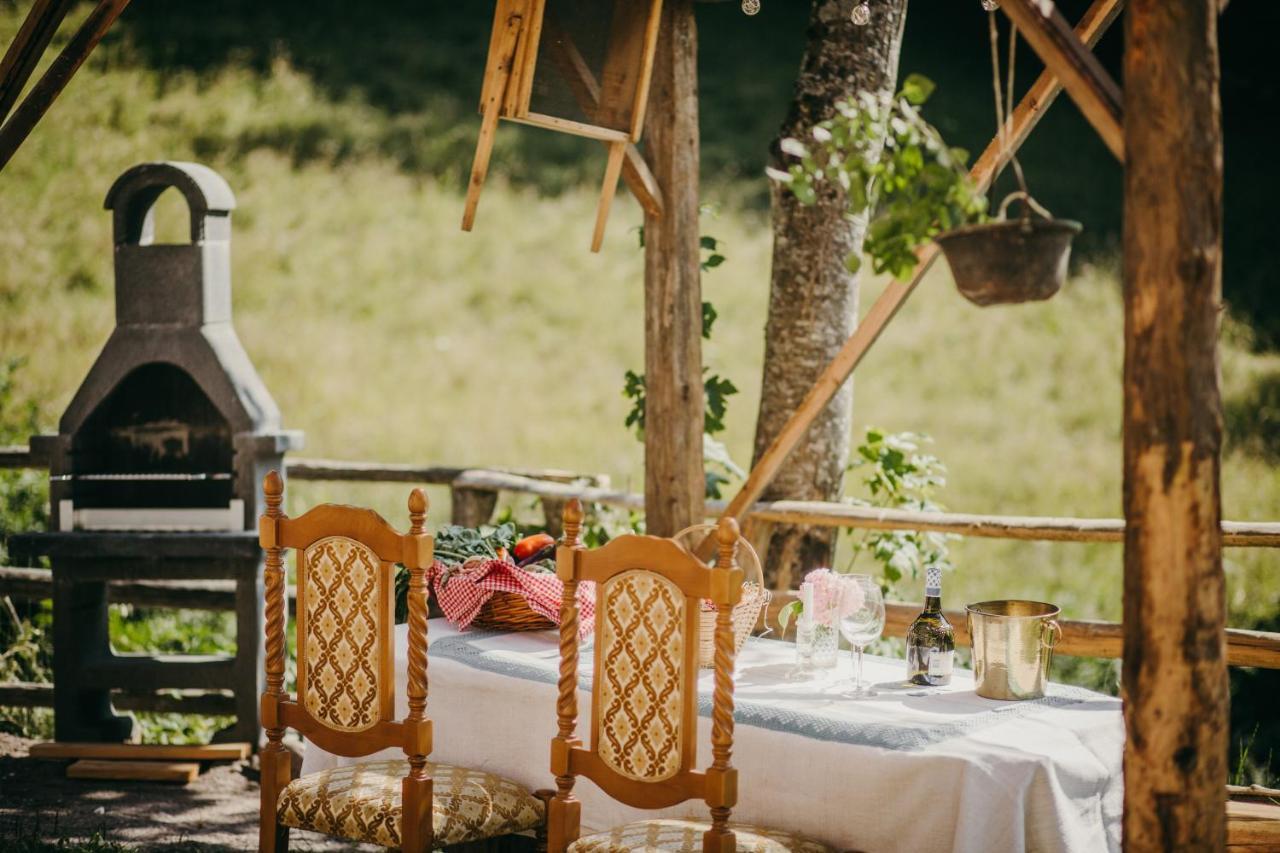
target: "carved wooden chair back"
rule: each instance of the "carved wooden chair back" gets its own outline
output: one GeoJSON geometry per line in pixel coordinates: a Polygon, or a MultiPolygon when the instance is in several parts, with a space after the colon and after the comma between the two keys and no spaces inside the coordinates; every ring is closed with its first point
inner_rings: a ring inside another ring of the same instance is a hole
{"type": "Polygon", "coordinates": [[[585,776],[616,800],[637,808],[662,808],[700,797],[711,807],[712,825],[704,842],[711,849],[734,849],[728,820],[736,799],[736,771],[730,766],[733,732],[733,664],[735,649],[731,612],[741,595],[743,574],[734,559],[739,537],[736,521],[722,518],[717,528],[717,564],[711,568],[675,540],[643,535],[621,535],[600,548],[588,550],[580,546],[581,504],[572,500],[564,511],[564,540],[557,552],[557,573],[564,582],[560,631],[561,660],[557,709],[559,730],[552,743],[552,768],[558,787],[548,813],[549,850],[561,851],[579,837],[580,805],[571,793],[576,776],[585,776]],[[706,598],[717,604],[711,766],[703,772],[696,769],[697,688],[701,602],[706,598]],[[596,582],[593,676],[589,747],[576,737],[579,645],[577,587],[582,580],[596,582]]]}
{"type": "Polygon", "coordinates": [[[403,747],[410,764],[410,774],[404,811],[406,832],[412,832],[410,816],[431,805],[431,788],[424,764],[431,751],[431,724],[426,718],[426,572],[433,560],[433,538],[425,532],[427,501],[422,489],[414,489],[409,498],[410,532],[403,535],[372,510],[335,504],[320,504],[295,519],[282,513],[283,480],[273,470],[264,482],[267,511],[260,519],[259,540],[266,553],[266,689],[262,699],[262,718],[268,741],[263,751],[263,833],[275,825],[276,799],[291,778],[281,742],[285,727],[294,729],[326,751],[348,757],[363,756],[390,747],[403,747]],[[394,631],[395,564],[401,563],[410,571],[408,717],[395,720],[394,631]],[[297,552],[296,661],[296,698],[284,692],[285,612],[284,552],[290,548],[297,552]]]}

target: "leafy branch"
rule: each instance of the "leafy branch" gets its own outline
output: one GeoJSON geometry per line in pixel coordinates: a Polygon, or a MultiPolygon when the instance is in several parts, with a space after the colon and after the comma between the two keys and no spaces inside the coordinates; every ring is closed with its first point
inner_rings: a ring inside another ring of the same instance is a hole
{"type": "MultiPolygon", "coordinates": [[[[784,170],[768,168],[769,177],[787,186],[802,204],[815,205],[823,188],[843,190],[847,218],[870,217],[863,247],[878,274],[888,272],[898,279],[908,279],[917,264],[916,249],[941,232],[984,217],[987,201],[974,185],[965,168],[968,152],[947,146],[937,129],[926,121],[919,110],[936,88],[932,82],[919,74],[911,74],[896,95],[863,92],[836,105],[836,116],[813,127],[809,143],[790,138],[780,142],[783,153],[797,159],[784,170]]],[[[862,258],[851,254],[845,261],[851,272],[857,272],[862,258]]]]}
{"type": "MultiPolygon", "coordinates": [[[[730,482],[732,477],[742,478],[746,474],[731,459],[724,444],[713,437],[724,430],[729,398],[739,391],[732,381],[717,374],[709,374],[709,368],[704,367],[704,436],[703,447],[705,486],[706,497],[717,499],[721,497],[720,487],[730,482]]],[[[646,376],[630,369],[624,373],[623,395],[632,402],[623,425],[633,430],[637,440],[644,440],[646,396],[646,376]]],[[[720,243],[715,237],[701,234],[699,243],[703,256],[700,263],[701,271],[707,272],[718,267],[727,259],[720,251],[720,243]]],[[[709,340],[719,314],[711,302],[704,300],[701,304],[701,332],[703,339],[709,340]]],[[[705,204],[700,207],[700,214],[715,215],[715,207],[705,204]]],[[[640,248],[644,246],[644,228],[640,225],[637,229],[640,248]]]]}
{"type": "MultiPolygon", "coordinates": [[[[933,495],[946,484],[946,467],[938,457],[923,450],[923,445],[930,443],[928,436],[909,432],[890,434],[876,428],[868,428],[863,441],[856,449],[857,458],[848,469],[861,472],[870,499],[854,499],[854,503],[866,506],[939,512],[943,508],[933,500],[933,495]]],[[[883,584],[889,588],[905,577],[917,578],[925,568],[935,567],[945,570],[952,568],[947,542],[953,536],[929,531],[890,531],[862,530],[856,536],[848,571],[852,570],[864,552],[880,564],[883,584]]]]}

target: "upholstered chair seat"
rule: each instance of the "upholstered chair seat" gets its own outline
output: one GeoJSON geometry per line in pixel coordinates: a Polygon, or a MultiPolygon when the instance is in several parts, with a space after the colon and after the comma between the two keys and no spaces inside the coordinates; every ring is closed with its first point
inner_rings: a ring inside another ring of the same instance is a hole
{"type": "MultiPolygon", "coordinates": [[[[394,848],[401,847],[401,787],[410,767],[405,759],[358,763],[309,774],[290,782],[281,793],[278,805],[278,821],[286,826],[394,848]]],[[[543,803],[519,784],[487,772],[428,761],[427,770],[433,781],[432,816],[434,845],[442,846],[466,843],[537,828],[543,820],[543,803]]]]}
{"type": "MultiPolygon", "coordinates": [[[[710,829],[710,822],[670,819],[655,819],[634,822],[603,832],[581,837],[567,848],[570,853],[702,853],[704,834],[710,829]]],[[[729,828],[734,832],[737,853],[832,853],[831,849],[825,845],[785,831],[741,824],[730,824],[729,828]]]]}

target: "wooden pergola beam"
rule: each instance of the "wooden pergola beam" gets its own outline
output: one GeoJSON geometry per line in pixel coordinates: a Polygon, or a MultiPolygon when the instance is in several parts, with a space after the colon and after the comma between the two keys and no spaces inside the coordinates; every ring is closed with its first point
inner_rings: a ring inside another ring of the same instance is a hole
{"type": "MultiPolygon", "coordinates": [[[[759,460],[725,512],[742,523],[749,509],[758,499],[813,421],[834,396],[927,273],[939,254],[937,243],[929,243],[918,251],[919,262],[912,278],[908,282],[891,281],[833,360],[824,370],[798,408],[759,460]]],[[[1001,145],[999,136],[992,140],[971,169],[970,176],[977,186],[985,192],[998,172],[1025,141],[1050,105],[1062,91],[1063,85],[1051,69],[1045,69],[1012,112],[1006,123],[1007,146],[1001,145]]],[[[1124,0],[1095,0],[1080,20],[1076,32],[1084,44],[1094,46],[1118,15],[1124,0]]]]}
{"type": "Polygon", "coordinates": [[[1217,351],[1221,313],[1223,156],[1216,0],[1130,0],[1125,33],[1125,163],[1123,212],[1124,364],[1124,655],[1122,678],[1125,724],[1123,844],[1126,851],[1223,850],[1227,839],[1223,790],[1228,778],[1229,693],[1225,636],[1226,596],[1222,557],[1220,470],[1223,426],[1217,351]]]}
{"type": "Polygon", "coordinates": [[[1116,158],[1124,162],[1123,106],[1121,91],[1085,43],[1060,14],[1052,0],[1002,0],[1001,7],[1045,65],[1061,82],[1067,92],[1116,158]]]}
{"type": "Polygon", "coordinates": [[[63,20],[73,4],[75,0],[36,0],[0,63],[0,124],[6,118],[63,20]]]}
{"type": "MultiPolygon", "coordinates": [[[[129,4],[130,0],[99,0],[68,43],[0,130],[0,171],[6,165],[111,26],[129,4]]],[[[16,81],[19,61],[15,59],[14,64],[16,81]]]]}

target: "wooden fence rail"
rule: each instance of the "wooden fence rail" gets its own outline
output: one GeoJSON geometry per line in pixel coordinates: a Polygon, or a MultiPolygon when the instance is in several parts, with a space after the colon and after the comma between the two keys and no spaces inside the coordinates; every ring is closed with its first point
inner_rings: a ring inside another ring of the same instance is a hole
{"type": "MultiPolygon", "coordinates": [[[[475,524],[487,519],[499,492],[530,495],[542,499],[548,522],[553,524],[564,501],[577,497],[586,502],[643,511],[644,495],[609,488],[608,479],[556,469],[511,469],[501,470],[291,458],[287,464],[287,475],[303,481],[394,482],[449,486],[455,500],[454,522],[475,524]]],[[[1120,519],[1004,516],[880,509],[847,504],[797,501],[775,501],[754,503],[747,516],[754,525],[770,525],[779,523],[890,530],[925,530],[975,537],[1044,541],[1121,542],[1125,523],[1120,519]]],[[[181,582],[150,581],[112,583],[112,600],[148,606],[234,610],[234,591],[229,581],[181,582]]],[[[1067,655],[1114,658],[1122,655],[1123,627],[1117,623],[1060,619],[1064,634],[1057,651],[1067,655]]],[[[1280,668],[1280,634],[1231,629],[1227,630],[1228,660],[1232,665],[1280,668]]],[[[1280,523],[1223,521],[1224,546],[1280,548],[1280,523]]],[[[25,598],[45,598],[51,593],[51,582],[44,570],[0,568],[0,593],[25,598]]],[[[921,608],[918,604],[892,603],[887,606],[886,634],[900,635],[921,608]]],[[[43,466],[25,447],[0,447],[0,468],[38,468],[43,466]]],[[[962,611],[949,612],[961,643],[969,641],[962,611]]],[[[706,501],[707,517],[718,517],[727,507],[724,501],[706,501]]],[[[775,594],[771,615],[794,594],[783,592],[775,594]]]]}
{"type": "MultiPolygon", "coordinates": [[[[111,691],[111,703],[116,709],[131,711],[145,711],[212,716],[235,716],[235,697],[229,692],[174,691],[158,692],[111,691]]],[[[54,707],[54,686],[50,683],[16,682],[0,682],[0,707],[54,707]]]]}
{"type": "MultiPolygon", "coordinates": [[[[1057,619],[1063,634],[1055,649],[1056,653],[1071,656],[1119,659],[1123,652],[1123,625],[1100,621],[1057,619]]],[[[1235,629],[1226,629],[1228,664],[1234,666],[1280,669],[1280,633],[1235,629]]],[[[909,626],[924,607],[919,603],[887,602],[884,636],[904,636],[909,626]]],[[[970,642],[965,611],[948,609],[944,614],[954,627],[956,644],[966,645],[970,642]]],[[[795,591],[774,592],[768,611],[769,624],[776,626],[777,611],[795,598],[795,591]]]]}
{"type": "MultiPolygon", "coordinates": [[[[1099,518],[1010,516],[881,509],[848,504],[799,501],[775,501],[754,503],[747,516],[754,522],[894,530],[927,530],[973,537],[1047,541],[1121,542],[1125,525],[1123,519],[1099,518]]],[[[556,503],[576,497],[586,502],[643,511],[645,498],[640,494],[608,488],[608,478],[557,469],[483,469],[447,466],[426,466],[319,459],[293,458],[287,461],[287,475],[305,481],[392,482],[450,486],[455,493],[462,492],[527,494],[556,503]]],[[[1222,522],[1224,546],[1280,548],[1280,522],[1222,522]]],[[[38,468],[43,466],[24,446],[0,447],[0,468],[38,468]]],[[[708,518],[721,516],[727,505],[722,501],[706,501],[708,518]]]]}
{"type": "MultiPolygon", "coordinates": [[[[145,581],[112,581],[109,585],[109,598],[112,602],[158,608],[178,608],[229,611],[236,610],[235,582],[227,580],[149,580],[145,581]]],[[[0,594],[23,600],[44,600],[52,597],[53,587],[51,572],[45,569],[0,567],[0,594]]],[[[291,586],[287,589],[289,609],[292,615],[296,602],[296,588],[291,586]]]]}

